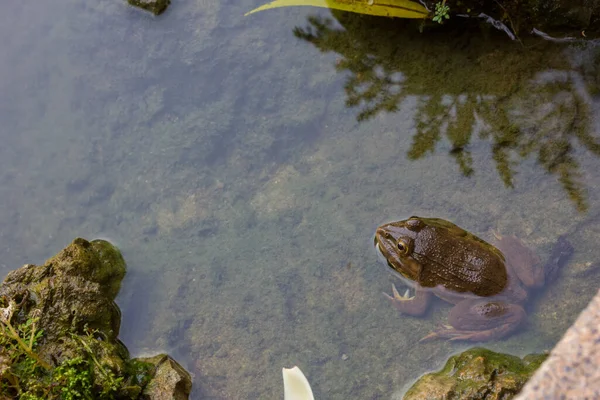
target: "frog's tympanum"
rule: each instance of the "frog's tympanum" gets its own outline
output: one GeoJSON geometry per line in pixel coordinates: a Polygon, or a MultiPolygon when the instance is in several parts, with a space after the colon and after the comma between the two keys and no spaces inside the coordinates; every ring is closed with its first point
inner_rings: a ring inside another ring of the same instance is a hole
{"type": "Polygon", "coordinates": [[[393,270],[399,273],[405,282],[416,291],[412,297],[409,290],[401,296],[393,285],[393,296],[385,295],[400,312],[414,316],[422,315],[426,310],[433,294],[454,305],[449,314],[449,324],[422,339],[447,338],[451,340],[481,341],[503,337],[514,332],[527,317],[523,307],[531,290],[542,286],[554,277],[558,269],[572,253],[573,249],[566,239],[559,238],[546,265],[541,264],[539,258],[515,237],[497,237],[496,247],[450,222],[435,218],[422,218],[414,216],[406,220],[386,224],[379,227],[375,235],[375,246],[393,270]]]}

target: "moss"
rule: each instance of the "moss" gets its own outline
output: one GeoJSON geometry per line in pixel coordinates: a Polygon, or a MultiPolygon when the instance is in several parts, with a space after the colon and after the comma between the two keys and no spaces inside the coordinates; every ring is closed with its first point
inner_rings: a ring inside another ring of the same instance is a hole
{"type": "Polygon", "coordinates": [[[474,399],[508,399],[517,394],[532,374],[545,359],[548,355],[529,355],[522,359],[518,357],[506,354],[498,353],[482,348],[473,348],[460,354],[451,357],[441,371],[424,375],[409,389],[404,398],[406,400],[429,399],[463,400],[474,399]]]}
{"type": "Polygon", "coordinates": [[[49,341],[53,342],[68,331],[82,333],[84,326],[104,332],[111,340],[117,336],[120,328],[120,311],[114,302],[126,269],[125,263],[117,248],[104,241],[91,242],[78,238],[54,257],[50,258],[42,267],[29,265],[8,274],[0,291],[0,295],[18,300],[27,295],[26,308],[30,310],[37,309],[45,311],[40,318],[40,323],[48,334],[49,341]]]}
{"type": "Polygon", "coordinates": [[[96,268],[93,269],[90,280],[100,283],[102,286],[102,290],[110,299],[115,299],[120,289],[121,282],[125,275],[126,271],[126,264],[120,251],[110,243],[104,240],[94,240],[89,243],[91,243],[91,248],[95,254],[96,258],[96,268]]]}

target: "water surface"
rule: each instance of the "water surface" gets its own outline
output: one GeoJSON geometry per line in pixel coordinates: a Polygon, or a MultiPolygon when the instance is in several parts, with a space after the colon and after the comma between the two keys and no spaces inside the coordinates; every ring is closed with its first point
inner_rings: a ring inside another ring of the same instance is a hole
{"type": "Polygon", "coordinates": [[[522,354],[551,348],[598,288],[597,256],[599,199],[598,52],[594,45],[563,47],[543,42],[513,43],[491,31],[419,33],[417,27],[400,22],[306,8],[276,10],[242,17],[259,2],[178,1],[159,19],[130,8],[118,1],[89,3],[61,0],[49,4],[7,3],[0,19],[0,32],[6,40],[0,58],[0,198],[0,265],[2,274],[25,263],[41,263],[78,236],[108,238],[121,248],[130,268],[117,303],[123,308],[122,338],[134,356],[168,350],[194,375],[194,399],[281,399],[281,367],[299,365],[312,382],[317,399],[392,399],[413,379],[468,345],[442,342],[419,344],[419,339],[444,321],[449,307],[438,302],[423,320],[397,315],[382,295],[396,281],[378,261],[371,242],[376,225],[413,214],[446,218],[489,240],[493,230],[520,236],[544,258],[559,235],[567,234],[577,251],[559,280],[537,298],[525,329],[506,340],[487,344],[490,348],[522,354]]]}

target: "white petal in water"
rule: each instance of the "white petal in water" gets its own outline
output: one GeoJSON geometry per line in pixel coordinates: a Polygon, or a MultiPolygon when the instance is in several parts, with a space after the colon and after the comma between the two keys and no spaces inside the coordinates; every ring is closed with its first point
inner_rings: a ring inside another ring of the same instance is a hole
{"type": "Polygon", "coordinates": [[[292,369],[284,368],[282,369],[284,385],[284,400],[314,400],[312,390],[308,381],[300,369],[295,365],[292,369]]]}

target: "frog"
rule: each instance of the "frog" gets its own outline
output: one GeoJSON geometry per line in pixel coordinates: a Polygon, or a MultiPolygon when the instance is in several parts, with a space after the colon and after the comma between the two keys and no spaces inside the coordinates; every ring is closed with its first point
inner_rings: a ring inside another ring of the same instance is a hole
{"type": "Polygon", "coordinates": [[[495,242],[491,244],[451,222],[440,218],[411,217],[407,219],[383,224],[376,229],[374,242],[377,252],[409,288],[403,295],[399,293],[396,286],[392,284],[392,295],[384,294],[394,307],[403,314],[417,317],[423,315],[428,309],[433,297],[437,297],[453,305],[448,316],[448,323],[428,334],[421,341],[436,339],[459,340],[479,342],[504,338],[514,333],[527,319],[525,306],[533,293],[555,279],[559,270],[573,253],[573,247],[564,236],[560,236],[553,248],[547,262],[543,264],[537,254],[515,236],[503,236],[494,232],[495,242]],[[412,288],[414,295],[410,295],[412,288]]]}

